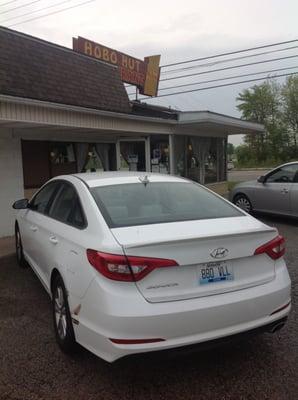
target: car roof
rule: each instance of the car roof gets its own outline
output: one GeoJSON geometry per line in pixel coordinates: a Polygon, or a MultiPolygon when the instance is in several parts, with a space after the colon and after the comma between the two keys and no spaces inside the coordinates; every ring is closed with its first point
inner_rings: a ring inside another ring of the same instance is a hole
{"type": "Polygon", "coordinates": [[[297,164],[298,162],[298,161],[291,161],[293,162],[289,162],[281,165],[279,166],[284,166],[288,165],[297,164]]]}
{"type": "Polygon", "coordinates": [[[151,182],[187,182],[187,180],[181,177],[174,176],[166,174],[144,172],[118,171],[110,171],[108,172],[97,172],[83,173],[73,174],[73,175],[86,183],[90,187],[102,186],[119,184],[132,183],[136,183],[141,181],[147,179],[151,182]]]}

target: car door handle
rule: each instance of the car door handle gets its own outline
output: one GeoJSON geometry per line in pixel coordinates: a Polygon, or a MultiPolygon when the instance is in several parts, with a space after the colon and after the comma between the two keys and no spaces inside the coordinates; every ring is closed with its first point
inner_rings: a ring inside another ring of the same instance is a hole
{"type": "Polygon", "coordinates": [[[54,236],[50,236],[49,241],[54,244],[56,244],[54,245],[58,244],[58,239],[54,236]]]}
{"type": "Polygon", "coordinates": [[[280,191],[282,192],[280,193],[285,194],[289,193],[289,190],[285,188],[280,191]]]}
{"type": "Polygon", "coordinates": [[[31,225],[30,228],[33,232],[36,232],[38,230],[37,226],[31,225]]]}

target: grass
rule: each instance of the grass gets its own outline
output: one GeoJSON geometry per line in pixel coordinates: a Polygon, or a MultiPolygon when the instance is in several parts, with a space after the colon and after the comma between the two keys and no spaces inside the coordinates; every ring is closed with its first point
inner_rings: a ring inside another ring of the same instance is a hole
{"type": "Polygon", "coordinates": [[[230,192],[236,185],[240,183],[238,180],[238,182],[236,181],[228,181],[228,191],[230,192]]]}

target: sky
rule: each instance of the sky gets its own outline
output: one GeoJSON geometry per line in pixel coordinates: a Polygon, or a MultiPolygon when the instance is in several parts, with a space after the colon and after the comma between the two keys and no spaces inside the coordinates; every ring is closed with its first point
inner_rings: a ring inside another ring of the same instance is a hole
{"type": "MultiPolygon", "coordinates": [[[[248,1],[224,0],[158,0],[145,1],[127,0],[112,0],[106,1],[94,0],[75,8],[24,23],[24,21],[83,3],[88,0],[0,0],[0,24],[31,35],[66,46],[72,47],[72,36],[82,36],[142,59],[147,55],[161,54],[161,65],[236,50],[294,39],[298,39],[298,0],[252,0],[248,1]]],[[[148,103],[169,106],[183,110],[208,110],[239,117],[236,99],[240,92],[255,83],[247,83],[240,85],[153,99],[149,99],[148,103]]],[[[180,84],[286,67],[298,65],[297,59],[293,58],[224,72],[207,74],[202,76],[172,81],[169,83],[180,84]]],[[[298,54],[297,48],[284,51],[232,62],[223,65],[233,65],[298,54]]],[[[230,142],[237,144],[241,143],[241,136],[230,137],[230,142]]],[[[298,44],[297,42],[282,47],[292,47],[298,44]]],[[[208,66],[207,71],[220,66],[208,66]]],[[[281,83],[286,78],[278,78],[281,83]]],[[[167,86],[161,82],[160,87],[167,86]]],[[[298,71],[297,67],[290,72],[298,71]]]]}

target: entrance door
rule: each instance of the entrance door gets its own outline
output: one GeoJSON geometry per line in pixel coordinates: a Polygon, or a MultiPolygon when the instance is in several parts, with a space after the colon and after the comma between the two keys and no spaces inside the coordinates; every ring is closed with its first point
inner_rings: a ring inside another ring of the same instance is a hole
{"type": "Polygon", "coordinates": [[[146,139],[120,139],[117,144],[117,169],[125,171],[146,171],[146,139]]]}

